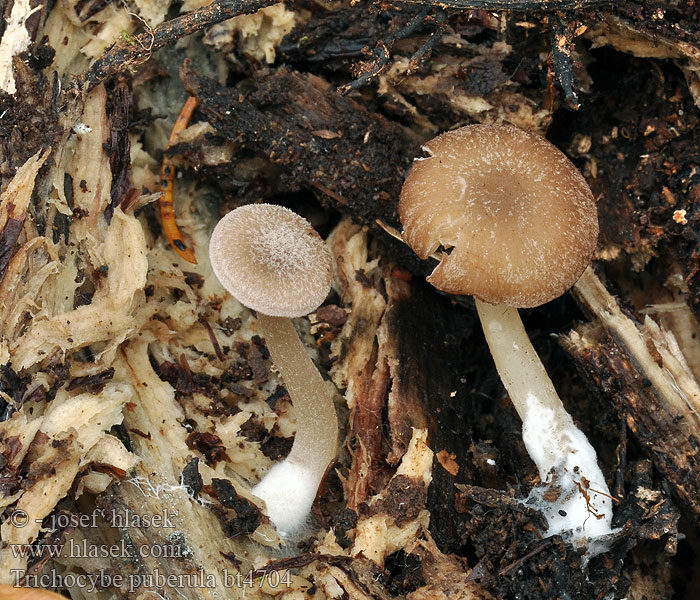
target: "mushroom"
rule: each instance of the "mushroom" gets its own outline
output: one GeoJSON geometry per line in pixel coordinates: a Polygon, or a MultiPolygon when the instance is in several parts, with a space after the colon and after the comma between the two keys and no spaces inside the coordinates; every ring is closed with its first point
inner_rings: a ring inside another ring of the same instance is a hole
{"type": "Polygon", "coordinates": [[[239,207],[222,218],[215,228],[210,241],[209,254],[214,273],[225,289],[244,305],[256,311],[258,323],[274,364],[278,368],[295,409],[296,433],[291,451],[285,459],[273,467],[251,492],[265,501],[269,517],[282,537],[293,535],[305,526],[318,488],[329,465],[335,458],[337,447],[338,424],[332,397],[322,377],[310,358],[296,332],[291,318],[303,316],[316,309],[326,297],[330,288],[332,268],[332,257],[324,242],[308,221],[286,208],[274,205],[258,204],[239,207]]]}
{"type": "Polygon", "coordinates": [[[572,530],[575,541],[609,533],[612,515],[610,495],[594,449],[566,411],[526,333],[517,308],[538,306],[556,298],[574,285],[592,259],[598,236],[597,208],[589,186],[574,165],[558,149],[542,137],[510,125],[471,125],[439,135],[422,148],[429,156],[416,159],[402,189],[399,206],[404,240],[423,260],[438,251],[440,262],[427,280],[436,288],[448,293],[473,295],[484,332],[498,371],[508,393],[523,422],[523,440],[543,482],[554,481],[562,491],[557,502],[539,502],[549,521],[549,530],[559,534],[572,530]]]}

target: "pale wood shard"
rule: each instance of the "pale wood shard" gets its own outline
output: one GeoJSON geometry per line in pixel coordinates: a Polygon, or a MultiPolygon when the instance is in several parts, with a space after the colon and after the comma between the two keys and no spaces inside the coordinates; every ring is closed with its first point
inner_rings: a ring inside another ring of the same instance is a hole
{"type": "Polygon", "coordinates": [[[664,330],[675,338],[674,348],[674,354],[681,356],[697,381],[700,381],[700,345],[697,340],[700,335],[700,324],[688,301],[689,292],[687,284],[682,274],[681,265],[673,260],[666,269],[668,276],[666,280],[657,284],[648,287],[638,294],[625,290],[627,298],[632,302],[640,315],[649,315],[664,330]]]}
{"type": "Polygon", "coordinates": [[[140,225],[133,216],[128,216],[117,210],[104,242],[95,250],[102,255],[107,274],[105,282],[96,292],[91,303],[66,313],[56,315],[44,320],[35,319],[26,334],[14,342],[10,351],[12,362],[16,369],[26,369],[39,362],[53,360],[58,355],[63,357],[66,353],[100,341],[109,342],[104,352],[113,352],[119,344],[135,331],[135,312],[142,300],[142,295],[146,282],[147,263],[145,239],[140,225]]]}
{"type": "Polygon", "coordinates": [[[16,87],[13,69],[13,58],[17,55],[26,50],[32,40],[26,27],[26,21],[32,14],[41,9],[41,6],[31,7],[31,0],[18,0],[13,3],[11,11],[6,23],[0,46],[0,89],[9,94],[16,94],[16,87]]]}
{"type": "Polygon", "coordinates": [[[431,537],[426,535],[426,539],[417,541],[412,548],[412,552],[421,558],[427,584],[406,596],[408,600],[492,600],[493,596],[477,583],[469,578],[470,573],[465,570],[464,564],[453,556],[442,554],[431,537]]]}
{"type": "Polygon", "coordinates": [[[27,212],[39,170],[51,153],[51,148],[43,152],[39,151],[25,162],[17,171],[0,197],[0,284],[2,283],[8,270],[16,269],[17,264],[23,264],[21,256],[18,261],[13,261],[17,252],[17,244],[23,231],[27,212]]]}
{"type": "MultiPolygon", "coordinates": [[[[80,121],[83,126],[80,134],[76,134],[72,141],[75,145],[75,149],[66,160],[71,173],[72,195],[78,217],[71,226],[71,233],[87,245],[87,253],[93,260],[94,248],[105,233],[105,223],[100,219],[110,200],[111,170],[105,146],[110,140],[110,129],[107,114],[107,95],[103,86],[97,86],[86,98],[80,121]]],[[[94,259],[93,263],[99,265],[99,261],[94,259]]]]}
{"type": "Polygon", "coordinates": [[[51,152],[51,148],[43,152],[38,152],[24,163],[17,171],[15,175],[0,196],[0,230],[5,228],[9,220],[19,220],[23,221],[26,216],[26,209],[29,204],[37,175],[39,170],[43,165],[51,152]]]}
{"type": "Polygon", "coordinates": [[[427,529],[431,512],[420,506],[420,501],[416,502],[416,497],[407,490],[413,486],[422,491],[422,503],[424,508],[427,495],[427,488],[432,479],[433,453],[427,443],[427,431],[416,429],[405,454],[395,473],[382,492],[375,495],[369,504],[370,513],[379,508],[379,512],[370,516],[359,520],[356,527],[355,541],[351,551],[352,555],[361,555],[382,566],[387,555],[405,547],[419,536],[421,528],[427,529]],[[406,479],[398,486],[394,486],[402,477],[406,479]],[[397,497],[389,498],[392,493],[397,497]]]}
{"type": "MultiPolygon", "coordinates": [[[[0,361],[6,363],[9,359],[9,341],[11,337],[12,324],[17,322],[18,316],[17,309],[13,313],[9,310],[18,304],[19,284],[30,251],[36,246],[39,240],[32,240],[17,247],[23,232],[28,207],[39,171],[51,153],[51,148],[43,152],[40,151],[26,161],[17,171],[0,197],[0,307],[5,318],[0,321],[0,361]]],[[[39,271],[35,280],[38,285],[33,289],[34,294],[55,268],[55,261],[52,266],[39,271]]],[[[54,261],[57,257],[49,248],[49,253],[54,261]]]]}
{"type": "Polygon", "coordinates": [[[345,487],[345,495],[349,509],[356,510],[376,489],[377,480],[383,469],[382,432],[382,421],[381,417],[384,398],[389,386],[389,366],[385,354],[377,341],[376,334],[386,307],[386,301],[383,295],[369,283],[378,268],[378,261],[369,259],[367,252],[367,233],[347,219],[335,229],[328,242],[336,259],[335,278],[345,304],[351,305],[352,309],[339,337],[334,343],[334,351],[339,357],[332,370],[333,380],[339,387],[345,389],[345,399],[351,411],[351,440],[355,447],[352,466],[345,487]]]}
{"type": "Polygon", "coordinates": [[[42,415],[37,411],[29,418],[29,407],[15,414],[13,418],[0,424],[0,439],[7,441],[20,428],[21,439],[26,446],[26,459],[31,468],[13,511],[19,511],[27,524],[18,527],[13,520],[6,521],[0,528],[3,546],[0,550],[0,563],[4,567],[0,575],[0,582],[9,584],[17,581],[16,575],[26,570],[28,557],[17,551],[32,542],[40,532],[42,521],[54,509],[56,502],[66,495],[80,469],[88,464],[87,455],[105,435],[105,431],[122,421],[122,407],[132,396],[131,387],[123,384],[108,384],[100,394],[84,393],[72,397],[62,389],[42,415]],[[34,427],[28,428],[26,424],[31,417],[34,427]],[[35,434],[30,440],[31,429],[35,434]]]}
{"type": "Polygon", "coordinates": [[[697,527],[700,521],[700,388],[681,353],[672,334],[664,330],[648,316],[642,321],[635,321],[624,312],[590,267],[573,290],[594,321],[580,326],[562,339],[563,346],[572,355],[591,382],[606,395],[610,395],[629,428],[669,483],[687,516],[697,527]]]}

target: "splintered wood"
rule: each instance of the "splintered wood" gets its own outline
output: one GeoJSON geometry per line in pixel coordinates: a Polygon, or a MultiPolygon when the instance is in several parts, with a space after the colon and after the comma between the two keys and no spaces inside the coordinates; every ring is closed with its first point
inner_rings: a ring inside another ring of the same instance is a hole
{"type": "MultiPolygon", "coordinates": [[[[49,560],[25,551],[43,533],[43,522],[64,546],[64,556],[49,565],[61,578],[102,574],[118,558],[125,568],[119,576],[102,580],[108,590],[153,589],[159,587],[157,575],[183,577],[197,572],[214,574],[212,580],[182,588],[181,594],[191,598],[255,596],[260,590],[227,584],[225,575],[240,572],[233,556],[246,560],[241,570],[250,569],[255,552],[251,556],[224,531],[225,522],[205,505],[216,502],[211,479],[237,477],[201,464],[198,470],[213,499],[197,501],[183,484],[183,472],[193,456],[184,422],[196,423],[196,402],[209,403],[207,398],[176,399],[174,389],[153,371],[152,361],[176,360],[192,369],[221,377],[230,361],[209,365],[205,352],[211,352],[211,326],[201,324],[211,301],[233,318],[238,314],[235,302],[227,300],[208,270],[196,274],[181,268],[160,244],[155,246],[138,218],[116,207],[109,227],[102,216],[110,200],[111,169],[103,147],[109,136],[105,90],[99,86],[88,96],[80,121],[85,126],[66,141],[75,151],[61,154],[51,169],[64,169],[72,183],[72,223],[64,239],[40,236],[25,212],[37,173],[49,154],[34,156],[21,168],[3,194],[0,212],[8,266],[0,292],[4,315],[2,351],[15,370],[27,374],[23,387],[2,395],[15,410],[0,426],[0,436],[4,452],[2,505],[14,516],[1,525],[1,582],[34,584],[49,560]],[[76,531],[77,500],[103,492],[117,481],[87,513],[101,517],[76,531]],[[129,552],[69,552],[66,548],[110,549],[117,537],[128,540],[129,552]],[[62,511],[68,516],[58,528],[43,520],[62,511]],[[168,526],[147,526],[153,515],[166,516],[168,526]],[[165,344],[149,353],[149,344],[165,344]],[[134,520],[120,518],[129,514],[140,517],[134,520]],[[164,562],[164,556],[183,560],[164,562]],[[186,281],[200,282],[199,289],[186,281]]],[[[222,426],[219,432],[229,449],[227,459],[243,465],[241,473],[250,478],[268,462],[257,447],[240,436],[240,427],[254,412],[271,413],[262,399],[241,386],[255,408],[231,419],[224,409],[216,419],[222,426]]],[[[76,586],[75,597],[95,597],[87,586],[76,586]]],[[[258,535],[264,541],[276,538],[265,524],[258,535]]],[[[245,498],[248,485],[236,482],[245,498]]],[[[202,428],[210,428],[202,412],[202,428]]]]}
{"type": "Polygon", "coordinates": [[[648,316],[637,322],[624,313],[590,267],[575,286],[574,293],[591,315],[593,321],[580,326],[562,339],[562,344],[575,358],[579,366],[597,389],[611,396],[630,430],[649,454],[697,525],[700,525],[700,462],[697,457],[700,446],[700,389],[672,332],[664,330],[648,316]]]}

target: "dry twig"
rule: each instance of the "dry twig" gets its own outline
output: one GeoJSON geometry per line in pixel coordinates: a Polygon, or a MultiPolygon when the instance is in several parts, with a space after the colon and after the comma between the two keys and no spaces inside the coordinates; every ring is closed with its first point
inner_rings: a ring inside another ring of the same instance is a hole
{"type": "Polygon", "coordinates": [[[127,45],[114,45],[77,80],[78,89],[88,91],[112,76],[130,67],[147,61],[154,52],[206,27],[213,25],[242,14],[251,14],[264,7],[274,4],[276,0],[215,0],[211,4],[166,22],[152,30],[133,37],[127,45]]]}
{"type": "Polygon", "coordinates": [[[610,0],[403,0],[409,3],[431,5],[443,8],[460,9],[458,10],[479,9],[493,11],[555,11],[559,10],[570,11],[597,7],[614,3],[610,0]]]}

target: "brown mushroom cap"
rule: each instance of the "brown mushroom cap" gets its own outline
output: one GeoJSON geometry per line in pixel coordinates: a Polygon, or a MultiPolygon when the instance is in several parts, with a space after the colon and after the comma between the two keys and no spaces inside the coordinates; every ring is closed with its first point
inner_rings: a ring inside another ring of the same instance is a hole
{"type": "Polygon", "coordinates": [[[509,125],[471,125],[439,135],[422,147],[430,156],[415,161],[402,189],[399,210],[405,241],[423,259],[443,247],[442,259],[428,279],[435,287],[448,293],[472,295],[487,303],[523,307],[538,306],[559,296],[574,284],[591,261],[598,237],[597,208],[589,186],[574,165],[557,148],[540,136],[509,125]]]}
{"type": "Polygon", "coordinates": [[[210,241],[209,252],[213,271],[223,286],[238,300],[246,306],[267,315],[282,317],[299,317],[315,310],[324,300],[330,289],[332,262],[330,252],[322,239],[307,220],[286,208],[266,203],[239,207],[224,216],[214,229],[210,241]]]}

